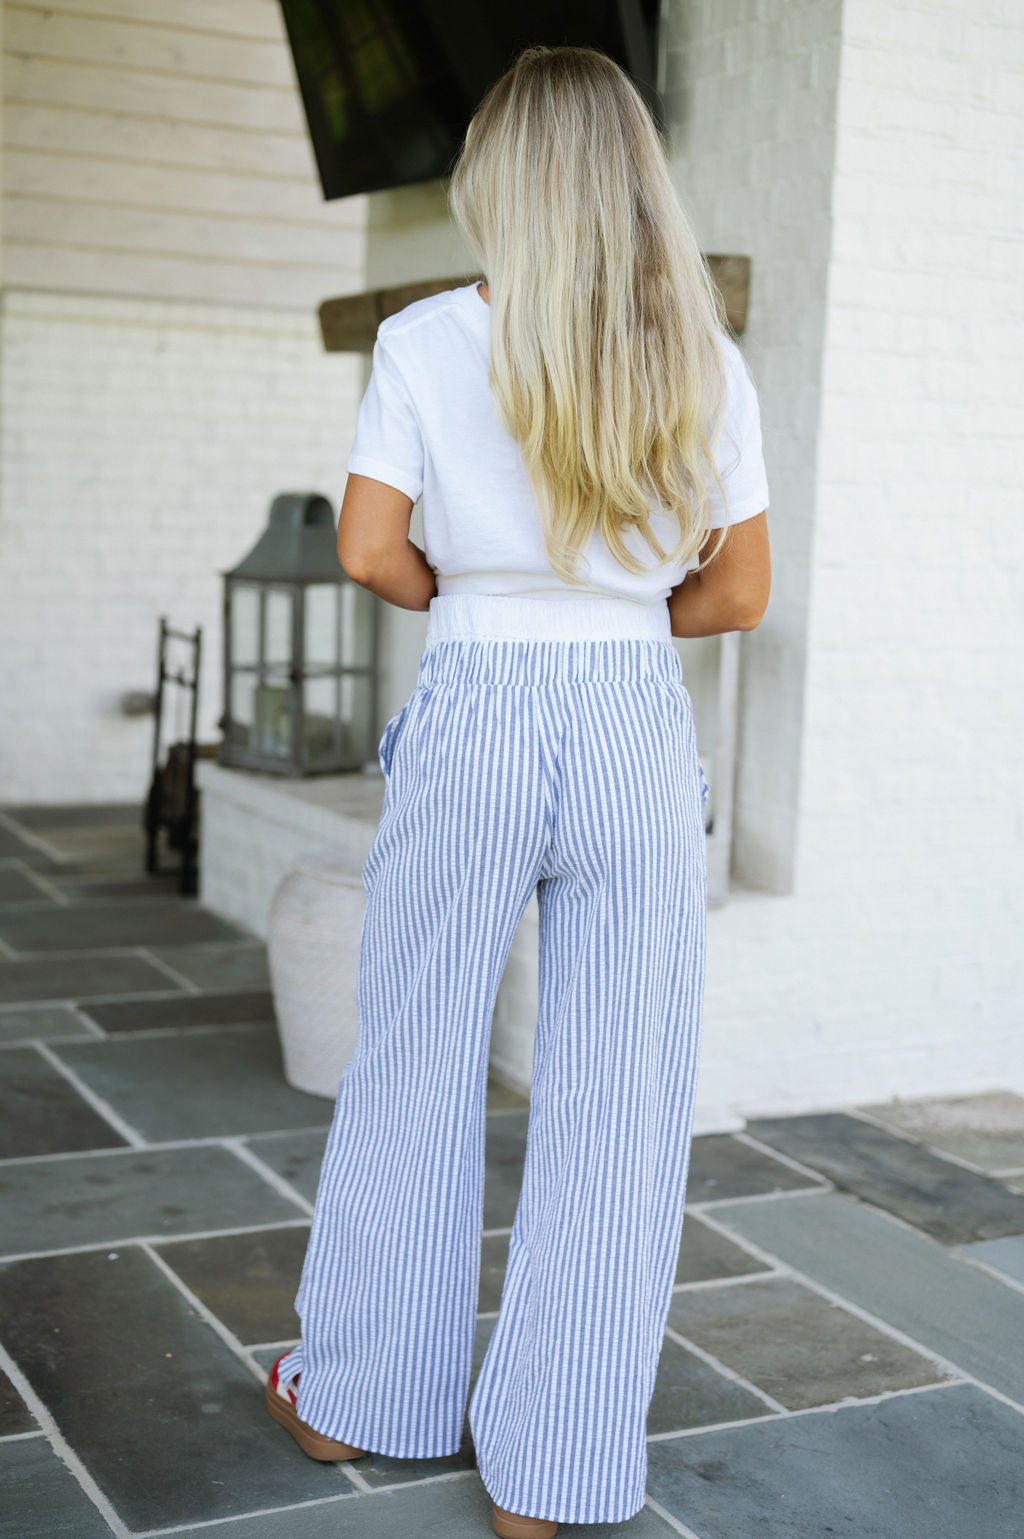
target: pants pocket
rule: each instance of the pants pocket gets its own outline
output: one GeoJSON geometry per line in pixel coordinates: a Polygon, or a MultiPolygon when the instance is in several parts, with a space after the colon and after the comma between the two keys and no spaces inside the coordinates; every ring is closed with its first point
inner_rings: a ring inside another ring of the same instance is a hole
{"type": "Polygon", "coordinates": [[[404,718],[411,702],[407,700],[398,711],[387,722],[379,740],[377,752],[380,765],[385,777],[390,775],[394,755],[404,718]]]}
{"type": "Polygon", "coordinates": [[[709,793],[710,790],[701,761],[698,759],[698,766],[702,807],[706,810],[709,793]]]}

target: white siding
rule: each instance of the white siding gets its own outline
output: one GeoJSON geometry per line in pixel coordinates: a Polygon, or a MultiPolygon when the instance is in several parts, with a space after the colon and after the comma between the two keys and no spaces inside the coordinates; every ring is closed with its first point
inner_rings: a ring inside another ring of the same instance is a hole
{"type": "Polygon", "coordinates": [[[153,687],[158,615],[183,629],[204,627],[201,736],[218,737],[221,573],[252,545],[279,490],[320,490],[338,505],[361,382],[361,360],[322,352],[315,310],[322,298],[364,288],[366,198],[323,202],[276,0],[50,0],[3,4],[3,300],[0,315],[0,569],[4,586],[0,614],[0,799],[36,801],[143,797],[146,788],[152,722],[120,714],[122,692],[153,687]]]}
{"type": "Polygon", "coordinates": [[[110,0],[92,10],[81,0],[8,0],[4,7],[4,281],[8,287],[269,306],[310,313],[322,299],[362,287],[366,198],[323,201],[278,4],[273,0],[163,6],[152,0],[110,0]]]}

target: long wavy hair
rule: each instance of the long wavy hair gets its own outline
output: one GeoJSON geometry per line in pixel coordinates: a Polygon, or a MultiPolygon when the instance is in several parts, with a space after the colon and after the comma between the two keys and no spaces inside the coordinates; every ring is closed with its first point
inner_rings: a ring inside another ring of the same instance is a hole
{"type": "MultiPolygon", "coordinates": [[[[722,302],[676,194],[658,128],[630,78],[609,55],[589,46],[526,47],[482,98],[453,164],[448,187],[449,210],[487,277],[492,312],[489,384],[505,427],[518,444],[542,517],[548,560],[564,581],[577,582],[577,560],[598,527],[615,559],[633,573],[651,569],[625,545],[623,533],[632,527],[661,562],[689,563],[710,533],[709,489],[713,481],[729,506],[714,458],[727,404],[727,378],[719,342],[727,324],[722,302]],[[650,522],[653,511],[677,516],[681,532],[673,550],[665,552],[650,522]]],[[[726,532],[724,527],[704,563],[717,553],[726,532]]]]}

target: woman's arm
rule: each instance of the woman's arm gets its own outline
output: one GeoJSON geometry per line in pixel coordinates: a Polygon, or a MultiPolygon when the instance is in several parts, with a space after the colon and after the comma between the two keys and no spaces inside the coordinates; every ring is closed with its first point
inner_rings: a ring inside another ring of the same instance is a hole
{"type": "MultiPolygon", "coordinates": [[[[771,579],[766,509],[729,527],[720,551],[703,572],[690,572],[671,590],[668,600],[672,635],[678,637],[702,637],[734,630],[752,630],[760,623],[768,603],[771,579]]],[[[718,538],[718,531],[713,529],[702,547],[702,552],[718,538]]]]}
{"type": "Polygon", "coordinates": [[[437,592],[435,575],[422,550],[409,539],[410,520],[414,503],[406,494],[383,482],[352,472],[348,478],[339,516],[337,547],[339,560],[345,572],[352,580],[398,607],[416,610],[428,610],[430,600],[437,592]]]}

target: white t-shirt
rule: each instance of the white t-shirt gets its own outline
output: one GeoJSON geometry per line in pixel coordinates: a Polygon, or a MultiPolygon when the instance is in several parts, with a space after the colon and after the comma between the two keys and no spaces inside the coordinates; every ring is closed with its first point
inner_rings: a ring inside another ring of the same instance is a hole
{"type": "MultiPolygon", "coordinates": [[[[635,529],[626,529],[623,540],[648,569],[638,574],[621,567],[596,529],[578,566],[583,585],[566,584],[551,568],[544,549],[541,519],[517,444],[501,422],[488,382],[491,308],[474,282],[414,301],[380,323],[374,344],[371,375],[361,403],[347,470],[382,481],[421,501],[425,558],[436,573],[437,593],[461,592],[521,594],[548,597],[620,596],[646,604],[663,601],[689,568],[681,563],[660,563],[635,529]]],[[[729,523],[736,523],[768,508],[768,493],[757,394],[736,343],[722,335],[729,385],[728,409],[716,461],[729,495],[729,523]]],[[[678,539],[679,521],[651,502],[651,523],[663,550],[670,551],[678,539]]],[[[712,486],[712,523],[717,528],[726,522],[717,487],[712,486]]]]}

